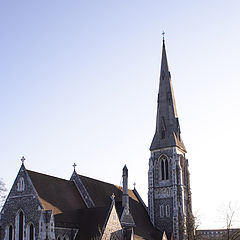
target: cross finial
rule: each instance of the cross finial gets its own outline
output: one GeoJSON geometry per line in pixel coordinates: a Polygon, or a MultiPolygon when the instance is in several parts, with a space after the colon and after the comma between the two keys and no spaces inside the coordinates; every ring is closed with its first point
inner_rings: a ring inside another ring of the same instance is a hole
{"type": "Polygon", "coordinates": [[[115,199],[115,195],[116,194],[112,193],[111,198],[114,202],[115,199]]]}
{"type": "Polygon", "coordinates": [[[163,30],[162,34],[163,38],[164,41],[165,32],[163,30]]]}
{"type": "Polygon", "coordinates": [[[76,165],[77,166],[75,162],[72,166],[73,166],[75,172],[76,165]]]}
{"type": "Polygon", "coordinates": [[[136,182],[133,183],[134,188],[135,190],[136,182]]]}
{"type": "Polygon", "coordinates": [[[26,160],[24,156],[23,155],[21,159],[22,163],[23,165],[25,160],[26,160]]]}

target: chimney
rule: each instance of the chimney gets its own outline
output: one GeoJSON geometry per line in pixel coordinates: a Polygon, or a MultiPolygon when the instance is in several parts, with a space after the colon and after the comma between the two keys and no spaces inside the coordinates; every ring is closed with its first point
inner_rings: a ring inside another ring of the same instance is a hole
{"type": "Polygon", "coordinates": [[[123,188],[122,203],[122,207],[125,208],[129,209],[129,203],[128,188],[128,170],[126,166],[126,164],[123,169],[123,175],[122,173],[123,183],[123,188]]]}

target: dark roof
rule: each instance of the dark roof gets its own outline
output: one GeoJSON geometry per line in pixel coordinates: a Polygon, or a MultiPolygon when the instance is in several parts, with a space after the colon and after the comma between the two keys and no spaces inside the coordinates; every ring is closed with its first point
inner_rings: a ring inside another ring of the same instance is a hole
{"type": "Polygon", "coordinates": [[[27,172],[36,190],[42,204],[45,210],[53,210],[53,214],[62,213],[60,212],[77,209],[85,208],[86,206],[74,183],[74,182],[62,179],[47,175],[27,170],[27,172]]]}
{"type": "MultiPolygon", "coordinates": [[[[109,205],[110,204],[112,200],[111,199],[112,194],[114,193],[115,197],[115,201],[121,201],[122,199],[122,187],[112,184],[101,181],[84,176],[80,175],[79,176],[80,178],[90,196],[94,203],[96,207],[109,205]]],[[[128,190],[128,192],[129,196],[138,201],[137,197],[135,195],[132,190],[128,190]]]]}
{"type": "MultiPolygon", "coordinates": [[[[27,171],[36,190],[42,204],[45,210],[53,210],[56,226],[72,228],[80,228],[77,239],[89,239],[100,234],[99,230],[102,230],[108,214],[112,202],[111,197],[114,192],[117,212],[120,220],[123,209],[122,208],[122,187],[87,177],[79,175],[85,187],[93,201],[96,207],[92,208],[87,208],[76,187],[74,182],[27,170],[27,171]]],[[[134,192],[136,190],[128,190],[130,211],[133,217],[135,223],[134,232],[135,239],[144,239],[148,240],[161,239],[162,233],[155,229],[151,223],[146,208],[141,202],[141,201],[134,192]]]]}
{"type": "MultiPolygon", "coordinates": [[[[115,196],[116,208],[120,220],[123,209],[122,208],[122,187],[87,177],[79,175],[84,185],[93,201],[96,206],[108,206],[111,202],[110,196],[111,196],[113,192],[115,196]]],[[[134,192],[134,190],[128,190],[130,211],[133,217],[136,226],[134,227],[135,239],[146,239],[148,240],[161,239],[162,233],[154,228],[150,220],[147,212],[145,208],[141,202],[137,197],[134,192]]]]}
{"type": "Polygon", "coordinates": [[[88,208],[84,209],[80,209],[72,211],[68,211],[54,216],[55,220],[55,225],[58,227],[79,228],[80,230],[78,232],[76,239],[82,239],[86,240],[91,239],[100,235],[103,228],[107,219],[108,214],[110,210],[110,206],[106,206],[104,207],[88,208]]]}

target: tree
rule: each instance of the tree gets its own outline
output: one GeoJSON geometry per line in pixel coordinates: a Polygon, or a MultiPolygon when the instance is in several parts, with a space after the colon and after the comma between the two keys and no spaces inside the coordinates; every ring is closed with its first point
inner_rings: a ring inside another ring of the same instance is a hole
{"type": "Polygon", "coordinates": [[[239,207],[237,203],[234,204],[230,201],[223,209],[223,219],[225,226],[226,230],[225,239],[228,240],[239,240],[240,238],[240,231],[236,229],[232,229],[233,226],[236,221],[239,209],[239,207]]]}
{"type": "Polygon", "coordinates": [[[4,182],[3,183],[2,179],[0,179],[0,209],[1,209],[5,200],[6,196],[7,189],[4,182]]]}

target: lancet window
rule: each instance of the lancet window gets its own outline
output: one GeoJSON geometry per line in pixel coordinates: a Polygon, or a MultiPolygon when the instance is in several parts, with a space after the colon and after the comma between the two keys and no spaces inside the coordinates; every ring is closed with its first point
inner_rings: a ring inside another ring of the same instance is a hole
{"type": "Polygon", "coordinates": [[[168,180],[169,178],[169,164],[168,159],[164,156],[163,156],[159,159],[161,159],[160,162],[160,166],[161,164],[160,169],[161,176],[160,179],[163,180],[168,180]]]}

